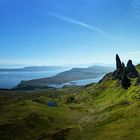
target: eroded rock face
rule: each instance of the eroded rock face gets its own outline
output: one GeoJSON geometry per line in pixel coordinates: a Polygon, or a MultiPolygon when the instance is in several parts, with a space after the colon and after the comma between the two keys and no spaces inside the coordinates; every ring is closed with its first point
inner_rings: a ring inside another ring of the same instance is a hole
{"type": "Polygon", "coordinates": [[[132,62],[132,60],[129,60],[127,64],[126,70],[127,76],[131,78],[135,78],[138,77],[138,73],[135,67],[132,62]]]}

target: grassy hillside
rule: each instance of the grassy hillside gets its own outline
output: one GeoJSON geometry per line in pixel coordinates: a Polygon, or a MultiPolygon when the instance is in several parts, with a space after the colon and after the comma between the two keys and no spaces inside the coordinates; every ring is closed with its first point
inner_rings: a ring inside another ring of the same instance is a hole
{"type": "Polygon", "coordinates": [[[136,67],[137,70],[140,74],[140,65],[139,63],[136,67]]]}
{"type": "Polygon", "coordinates": [[[18,90],[16,94],[15,91],[7,93],[8,92],[1,92],[0,97],[0,135],[2,140],[40,140],[113,140],[139,140],[140,138],[140,87],[137,83],[137,79],[131,79],[132,86],[126,90],[121,87],[117,80],[112,80],[111,76],[108,75],[103,81],[97,84],[90,85],[82,89],[74,87],[61,89],[57,90],[40,90],[29,93],[23,91],[19,91],[18,90]],[[58,107],[50,107],[46,104],[50,101],[54,101],[58,103],[58,107]]]}

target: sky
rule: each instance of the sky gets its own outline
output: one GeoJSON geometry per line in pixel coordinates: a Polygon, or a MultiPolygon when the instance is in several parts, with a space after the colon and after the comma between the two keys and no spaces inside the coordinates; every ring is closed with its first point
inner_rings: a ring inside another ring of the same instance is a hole
{"type": "Polygon", "coordinates": [[[140,0],[19,0],[0,0],[0,66],[20,66],[24,65],[28,66],[35,65],[37,66],[42,65],[68,65],[72,64],[76,65],[81,64],[111,64],[115,63],[115,55],[117,52],[125,63],[128,59],[132,59],[136,63],[140,63],[140,0]]]}

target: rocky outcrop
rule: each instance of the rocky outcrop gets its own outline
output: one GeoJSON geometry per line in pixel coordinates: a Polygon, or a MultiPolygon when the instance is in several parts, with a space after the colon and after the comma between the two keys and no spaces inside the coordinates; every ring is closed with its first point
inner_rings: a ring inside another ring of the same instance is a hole
{"type": "Polygon", "coordinates": [[[121,80],[122,76],[123,70],[125,66],[123,62],[122,63],[118,54],[116,54],[116,69],[113,73],[113,78],[116,79],[121,80]]]}
{"type": "Polygon", "coordinates": [[[116,80],[118,79],[120,82],[122,87],[124,87],[126,89],[131,86],[131,83],[129,78],[138,78],[139,76],[137,71],[135,67],[132,62],[132,60],[129,60],[126,67],[125,66],[123,62],[121,62],[120,58],[117,53],[116,58],[116,70],[114,71],[112,75],[113,79],[117,79],[116,80]]]}
{"type": "Polygon", "coordinates": [[[132,60],[129,60],[127,64],[126,71],[128,77],[130,78],[134,78],[138,77],[138,73],[135,67],[132,63],[132,60]]]}

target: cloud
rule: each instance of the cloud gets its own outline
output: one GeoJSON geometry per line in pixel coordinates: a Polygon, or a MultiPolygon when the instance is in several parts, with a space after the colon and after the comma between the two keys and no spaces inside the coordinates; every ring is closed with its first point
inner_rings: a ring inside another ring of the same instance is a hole
{"type": "Polygon", "coordinates": [[[53,16],[59,19],[73,24],[83,27],[92,31],[97,32],[104,35],[108,34],[108,33],[97,27],[92,25],[90,25],[86,23],[76,20],[72,18],[65,17],[54,13],[49,13],[49,15],[53,16]]]}

